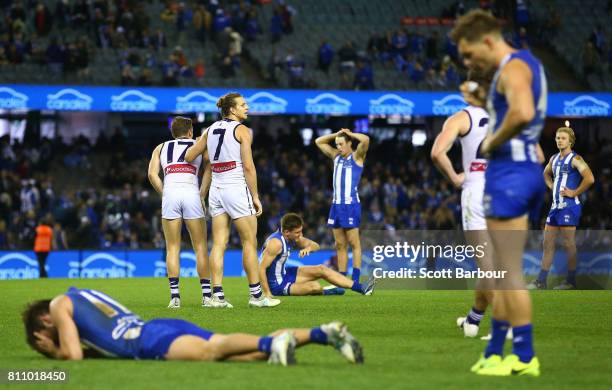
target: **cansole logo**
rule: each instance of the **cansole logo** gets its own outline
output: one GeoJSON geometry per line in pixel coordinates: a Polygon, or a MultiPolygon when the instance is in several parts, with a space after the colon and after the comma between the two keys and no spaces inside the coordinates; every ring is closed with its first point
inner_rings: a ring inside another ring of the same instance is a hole
{"type": "Polygon", "coordinates": [[[323,93],[311,99],[307,98],[306,112],[310,114],[329,114],[338,115],[349,114],[352,103],[345,99],[343,99],[332,93],[323,93]]]}
{"type": "Polygon", "coordinates": [[[580,261],[578,264],[579,272],[582,273],[598,275],[609,275],[612,271],[612,253],[607,253],[596,256],[588,261],[580,261]]]}
{"type": "Polygon", "coordinates": [[[138,90],[133,90],[133,89],[124,92],[118,96],[114,95],[111,98],[111,111],[136,111],[151,112],[156,110],[157,99],[138,90]]]}
{"type": "Polygon", "coordinates": [[[456,94],[446,95],[443,99],[433,101],[432,110],[435,115],[445,116],[449,116],[461,110],[467,106],[461,95],[456,94]]]}
{"type": "MultiPolygon", "coordinates": [[[[194,253],[180,253],[180,260],[187,260],[188,263],[193,264],[192,266],[180,266],[180,277],[194,277],[198,276],[196,265],[196,257],[194,253]]],[[[154,277],[162,277],[166,276],[166,263],[163,261],[156,261],[155,264],[154,277]]]]}
{"type": "Polygon", "coordinates": [[[250,111],[255,113],[262,114],[285,113],[288,102],[284,99],[278,97],[270,93],[266,92],[259,92],[245,99],[249,103],[250,111]]]}
{"type": "Polygon", "coordinates": [[[216,105],[218,98],[207,93],[202,91],[195,91],[181,97],[177,97],[176,108],[177,111],[188,112],[215,112],[218,110],[216,105]]]}
{"type": "Polygon", "coordinates": [[[11,109],[20,109],[27,108],[27,104],[28,98],[25,94],[20,93],[11,88],[7,87],[0,87],[0,108],[11,109]]]}
{"type": "Polygon", "coordinates": [[[369,110],[370,114],[375,115],[412,115],[414,107],[414,103],[412,101],[403,98],[396,94],[386,94],[375,100],[370,100],[369,110]]]}
{"type": "Polygon", "coordinates": [[[136,266],[132,263],[119,259],[112,255],[107,253],[97,253],[87,257],[82,263],[75,261],[69,262],[68,278],[119,278],[132,277],[136,266]]]}
{"type": "Polygon", "coordinates": [[[0,280],[15,279],[33,279],[39,277],[39,270],[37,261],[25,255],[18,253],[9,253],[0,257],[0,280]]]}
{"type": "Polygon", "coordinates": [[[610,106],[607,102],[599,100],[589,95],[582,95],[572,100],[564,102],[564,115],[589,116],[608,116],[610,106]]]}
{"type": "Polygon", "coordinates": [[[93,99],[91,96],[82,93],[74,89],[69,88],[67,89],[63,89],[56,93],[47,95],[47,108],[58,110],[79,110],[86,111],[91,110],[93,99]]]}

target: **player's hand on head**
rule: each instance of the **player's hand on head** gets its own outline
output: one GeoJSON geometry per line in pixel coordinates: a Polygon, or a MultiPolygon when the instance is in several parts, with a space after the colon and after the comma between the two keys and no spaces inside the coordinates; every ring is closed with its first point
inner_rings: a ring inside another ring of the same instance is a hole
{"type": "Polygon", "coordinates": [[[38,348],[42,351],[52,354],[57,348],[53,340],[48,336],[47,335],[40,332],[34,332],[34,336],[36,337],[36,344],[38,348]]]}
{"type": "Polygon", "coordinates": [[[459,89],[462,94],[465,101],[469,104],[473,106],[480,107],[484,107],[486,102],[486,91],[474,81],[466,81],[460,85],[459,89]]]}

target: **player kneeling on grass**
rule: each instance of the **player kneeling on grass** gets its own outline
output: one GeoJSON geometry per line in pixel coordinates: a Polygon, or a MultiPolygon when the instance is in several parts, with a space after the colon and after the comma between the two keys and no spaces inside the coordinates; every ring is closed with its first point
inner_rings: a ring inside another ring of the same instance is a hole
{"type": "Polygon", "coordinates": [[[361,347],[342,322],[333,322],[310,329],[283,329],[264,337],[240,333],[226,335],[212,332],[180,319],[154,319],[146,322],[113,299],[100,291],[70,287],[67,293],[58,296],[51,300],[40,300],[31,303],[23,313],[23,317],[28,345],[49,358],[68,360],[80,360],[87,357],[108,357],[140,359],[190,360],[213,361],[249,361],[266,360],[270,363],[286,365],[295,363],[295,348],[311,343],[330,345],[337,349],[349,362],[363,363],[363,356],[361,347]]]}
{"type": "Polygon", "coordinates": [[[319,249],[319,244],[307,238],[302,235],[303,221],[299,214],[289,213],[283,216],[281,220],[281,228],[269,236],[264,243],[260,259],[260,277],[265,294],[278,296],[287,295],[301,296],[306,295],[344,295],[344,289],[347,288],[364,295],[371,295],[374,289],[375,279],[371,278],[365,285],[361,285],[358,280],[352,280],[342,274],[322,265],[314,266],[284,267],[293,249],[300,249],[299,256],[301,258],[319,249]],[[335,286],[329,288],[323,288],[319,283],[320,278],[335,286]]]}

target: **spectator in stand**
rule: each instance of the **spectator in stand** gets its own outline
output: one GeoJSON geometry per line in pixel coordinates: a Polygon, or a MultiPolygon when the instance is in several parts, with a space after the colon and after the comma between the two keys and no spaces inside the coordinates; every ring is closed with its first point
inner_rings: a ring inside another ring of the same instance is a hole
{"type": "Polygon", "coordinates": [[[199,58],[196,63],[195,67],[194,68],[194,76],[200,81],[202,81],[205,76],[206,70],[205,71],[205,66],[203,58],[199,58]]]}
{"type": "Polygon", "coordinates": [[[245,22],[244,34],[247,41],[252,42],[256,41],[257,37],[261,32],[261,28],[257,20],[257,16],[255,10],[251,9],[247,15],[245,22]]]}
{"type": "Polygon", "coordinates": [[[279,9],[275,9],[272,16],[270,23],[271,42],[274,43],[280,41],[283,31],[283,22],[281,14],[279,9]]]}
{"type": "Polygon", "coordinates": [[[355,68],[356,62],[358,58],[356,50],[354,48],[352,41],[347,41],[344,46],[342,46],[338,52],[338,55],[340,63],[340,72],[342,73],[346,72],[351,71],[355,68]]]}
{"type": "Polygon", "coordinates": [[[318,68],[324,72],[329,74],[329,69],[333,60],[334,55],[334,51],[331,45],[325,39],[319,47],[318,52],[318,68]]]}
{"type": "Polygon", "coordinates": [[[38,2],[36,6],[35,12],[33,20],[36,31],[39,36],[46,36],[49,32],[52,26],[52,20],[50,11],[44,3],[38,2]]]}
{"type": "Polygon", "coordinates": [[[354,86],[354,90],[371,90],[375,89],[374,82],[374,78],[373,71],[370,65],[366,63],[359,61],[357,65],[357,71],[355,75],[354,86]]]}

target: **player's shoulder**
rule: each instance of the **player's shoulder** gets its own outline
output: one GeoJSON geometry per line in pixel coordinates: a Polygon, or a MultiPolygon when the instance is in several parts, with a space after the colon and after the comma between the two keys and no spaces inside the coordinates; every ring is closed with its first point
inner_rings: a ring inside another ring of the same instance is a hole
{"type": "Polygon", "coordinates": [[[279,253],[282,249],[282,241],[275,233],[268,238],[266,245],[266,250],[271,253],[279,253]]]}
{"type": "Polygon", "coordinates": [[[71,313],[73,306],[72,300],[67,294],[59,295],[52,299],[49,305],[50,312],[62,312],[67,311],[71,313]]]}

